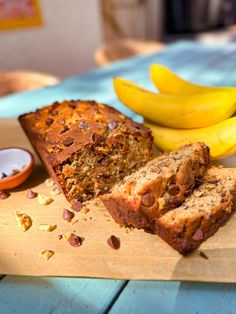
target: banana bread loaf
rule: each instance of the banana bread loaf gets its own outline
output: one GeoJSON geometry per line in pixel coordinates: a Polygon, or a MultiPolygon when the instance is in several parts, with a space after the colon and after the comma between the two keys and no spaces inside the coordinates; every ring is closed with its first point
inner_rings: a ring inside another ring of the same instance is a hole
{"type": "Polygon", "coordinates": [[[204,182],[189,196],[181,206],[168,212],[160,218],[155,219],[155,232],[171,246],[182,254],[186,254],[190,253],[200,245],[205,240],[216,232],[220,227],[226,223],[235,209],[236,201],[236,169],[221,169],[213,168],[208,171],[204,178],[204,182]]]}
{"type": "Polygon", "coordinates": [[[123,181],[115,185],[110,193],[103,195],[101,199],[115,221],[121,225],[132,226],[139,228],[148,228],[154,230],[154,220],[160,217],[169,210],[180,205],[196,186],[200,184],[203,175],[209,164],[209,148],[203,143],[197,143],[184,146],[178,150],[156,158],[152,160],[139,170],[123,179],[123,181]]]}
{"type": "Polygon", "coordinates": [[[19,117],[19,121],[29,139],[41,158],[49,173],[59,185],[69,202],[73,203],[78,202],[83,202],[91,198],[106,192],[112,185],[144,164],[152,157],[152,138],[151,131],[143,125],[134,122],[113,108],[93,101],[65,101],[61,103],[56,102],[49,106],[44,107],[32,113],[25,114],[19,117]]]}

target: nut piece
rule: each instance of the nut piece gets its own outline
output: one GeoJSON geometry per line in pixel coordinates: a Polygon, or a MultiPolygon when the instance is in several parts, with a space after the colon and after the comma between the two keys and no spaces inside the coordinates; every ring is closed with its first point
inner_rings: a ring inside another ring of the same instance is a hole
{"type": "Polygon", "coordinates": [[[39,255],[39,257],[40,257],[46,260],[46,261],[50,259],[55,253],[54,251],[50,250],[44,250],[46,251],[42,251],[39,255]]]}
{"type": "Polygon", "coordinates": [[[111,235],[107,240],[107,244],[112,247],[112,248],[117,250],[118,249],[120,248],[120,239],[113,235],[111,235]]]}
{"type": "Polygon", "coordinates": [[[49,203],[53,202],[53,199],[47,196],[40,194],[38,194],[38,200],[39,204],[46,205],[51,204],[49,203]]]}
{"type": "Polygon", "coordinates": [[[38,193],[33,191],[34,190],[29,189],[28,188],[27,193],[26,195],[28,199],[33,199],[37,197],[38,193]]]}
{"type": "Polygon", "coordinates": [[[32,221],[30,217],[30,216],[27,215],[23,213],[21,213],[18,211],[16,211],[15,215],[18,225],[19,229],[24,232],[28,230],[32,225],[32,221]]]}
{"type": "Polygon", "coordinates": [[[39,230],[44,231],[50,232],[54,231],[57,227],[57,225],[43,224],[42,223],[39,227],[39,230]]]}
{"type": "Polygon", "coordinates": [[[55,184],[52,178],[50,177],[51,178],[47,178],[45,181],[45,185],[48,187],[53,187],[54,183],[55,184]]]}
{"type": "Polygon", "coordinates": [[[61,192],[55,184],[52,188],[52,190],[50,192],[52,196],[55,196],[61,194],[61,192]]]}
{"type": "Polygon", "coordinates": [[[70,240],[73,235],[73,233],[69,232],[67,232],[63,235],[62,236],[63,240],[68,241],[70,240]]]}

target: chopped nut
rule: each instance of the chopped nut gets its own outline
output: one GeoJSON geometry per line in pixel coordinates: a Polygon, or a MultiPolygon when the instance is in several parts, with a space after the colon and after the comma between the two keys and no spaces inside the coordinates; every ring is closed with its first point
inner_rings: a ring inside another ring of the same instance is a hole
{"type": "Polygon", "coordinates": [[[53,203],[53,199],[47,196],[40,194],[38,194],[38,202],[43,205],[47,205],[51,203],[52,201],[53,203]]]}
{"type": "Polygon", "coordinates": [[[15,214],[19,229],[24,232],[28,230],[32,225],[32,221],[30,217],[30,216],[27,215],[23,213],[21,213],[18,211],[17,210],[15,214]]]}
{"type": "Polygon", "coordinates": [[[69,232],[67,232],[63,235],[62,236],[63,240],[68,241],[70,240],[73,235],[73,233],[69,232]]]}
{"type": "Polygon", "coordinates": [[[42,223],[39,227],[39,230],[44,231],[50,232],[54,231],[57,227],[57,225],[43,224],[42,223]]]}
{"type": "Polygon", "coordinates": [[[52,196],[55,196],[61,194],[61,192],[55,184],[50,192],[52,196]]]}
{"type": "Polygon", "coordinates": [[[54,183],[55,184],[52,178],[50,177],[51,178],[47,178],[45,181],[45,185],[48,187],[53,187],[54,183]]]}
{"type": "Polygon", "coordinates": [[[53,251],[49,250],[44,250],[46,251],[42,251],[39,255],[39,256],[47,261],[48,260],[55,254],[53,251]]]}

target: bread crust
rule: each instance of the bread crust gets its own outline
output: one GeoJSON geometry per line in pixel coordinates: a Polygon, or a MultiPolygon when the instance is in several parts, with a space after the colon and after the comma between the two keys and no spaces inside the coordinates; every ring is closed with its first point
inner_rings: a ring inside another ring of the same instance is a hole
{"type": "Polygon", "coordinates": [[[139,167],[152,158],[152,138],[151,131],[141,124],[134,122],[113,108],[93,101],[65,101],[60,103],[55,101],[51,106],[46,106],[31,113],[25,114],[19,117],[19,121],[26,134],[45,166],[49,173],[64,193],[69,202],[74,203],[76,200],[82,202],[108,190],[112,185],[139,167]],[[131,143],[134,150],[137,150],[136,157],[132,152],[131,143]]]}

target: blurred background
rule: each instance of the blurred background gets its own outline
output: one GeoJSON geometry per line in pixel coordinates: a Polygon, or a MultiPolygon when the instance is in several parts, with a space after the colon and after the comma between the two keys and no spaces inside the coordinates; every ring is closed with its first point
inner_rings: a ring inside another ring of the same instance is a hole
{"type": "Polygon", "coordinates": [[[86,0],[0,0],[0,96],[27,89],[54,84],[66,77],[80,74],[92,69],[97,66],[104,66],[112,62],[135,55],[163,51],[167,44],[179,40],[194,40],[208,44],[222,45],[236,40],[236,0],[86,0]]]}

